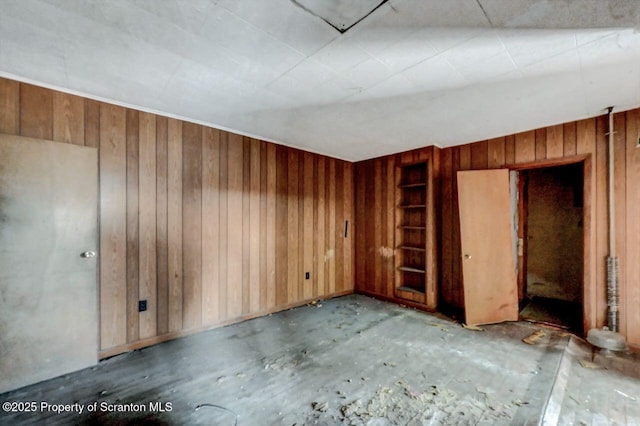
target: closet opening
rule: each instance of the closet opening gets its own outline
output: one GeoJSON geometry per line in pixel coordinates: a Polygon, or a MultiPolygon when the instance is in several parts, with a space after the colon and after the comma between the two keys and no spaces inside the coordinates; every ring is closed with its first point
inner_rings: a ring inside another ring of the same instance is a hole
{"type": "Polygon", "coordinates": [[[521,319],[555,325],[583,335],[584,225],[584,162],[517,171],[517,234],[519,301],[521,319]]]}

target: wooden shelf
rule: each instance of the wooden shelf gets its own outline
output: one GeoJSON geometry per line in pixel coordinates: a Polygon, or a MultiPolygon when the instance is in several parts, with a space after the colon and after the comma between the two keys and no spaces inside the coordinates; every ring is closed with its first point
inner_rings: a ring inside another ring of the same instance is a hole
{"type": "Polygon", "coordinates": [[[426,186],[426,182],[417,182],[419,183],[402,184],[398,185],[398,188],[415,188],[424,187],[426,186]]]}
{"type": "Polygon", "coordinates": [[[398,270],[406,272],[422,273],[423,275],[425,272],[425,270],[411,267],[405,266],[400,266],[399,265],[398,270]]]}
{"type": "Polygon", "coordinates": [[[399,289],[397,290],[403,291],[410,292],[423,295],[425,294],[425,292],[419,289],[407,286],[401,286],[397,288],[399,289]]]}
{"type": "Polygon", "coordinates": [[[422,247],[404,246],[398,246],[397,248],[399,249],[406,250],[422,252],[426,252],[426,248],[422,247]]]}
{"type": "Polygon", "coordinates": [[[428,170],[426,161],[396,166],[396,184],[395,213],[396,237],[397,251],[394,257],[395,274],[395,288],[400,292],[398,297],[420,303],[424,303],[426,294],[427,244],[428,233],[427,226],[428,208],[430,207],[427,194],[432,184],[427,185],[428,179],[428,170]]]}
{"type": "Polygon", "coordinates": [[[405,209],[425,208],[426,208],[426,205],[424,204],[416,204],[414,205],[399,205],[398,208],[405,209]]]}

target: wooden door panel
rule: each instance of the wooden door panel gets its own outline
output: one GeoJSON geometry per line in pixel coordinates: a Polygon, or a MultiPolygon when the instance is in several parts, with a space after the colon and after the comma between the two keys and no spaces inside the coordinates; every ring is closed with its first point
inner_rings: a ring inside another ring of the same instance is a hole
{"type": "Polygon", "coordinates": [[[470,325],[496,323],[506,321],[514,321],[518,319],[517,284],[513,248],[511,205],[509,187],[509,172],[506,168],[495,170],[459,171],[457,175],[460,218],[464,299],[466,323],[470,325]]]}

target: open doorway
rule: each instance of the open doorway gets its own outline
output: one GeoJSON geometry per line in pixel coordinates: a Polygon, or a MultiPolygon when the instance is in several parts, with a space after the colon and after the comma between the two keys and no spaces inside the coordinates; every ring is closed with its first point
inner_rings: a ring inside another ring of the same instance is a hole
{"type": "Polygon", "coordinates": [[[521,249],[519,249],[520,315],[522,319],[554,324],[581,334],[583,330],[583,307],[584,223],[584,177],[583,162],[525,170],[519,171],[519,229],[518,234],[521,239],[521,249]]]}

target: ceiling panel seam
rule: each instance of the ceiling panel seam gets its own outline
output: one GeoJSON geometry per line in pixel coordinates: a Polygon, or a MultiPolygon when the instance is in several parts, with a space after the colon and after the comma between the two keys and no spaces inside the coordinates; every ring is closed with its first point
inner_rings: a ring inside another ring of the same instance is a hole
{"type": "Polygon", "coordinates": [[[488,14],[482,4],[480,0],[476,0],[477,3],[481,10],[488,22],[491,27],[493,27],[494,26],[488,14]]]}

